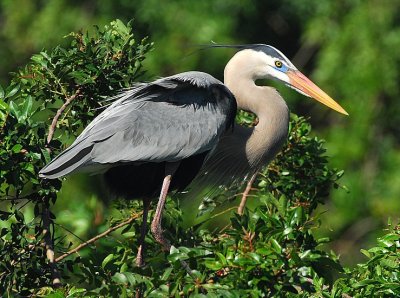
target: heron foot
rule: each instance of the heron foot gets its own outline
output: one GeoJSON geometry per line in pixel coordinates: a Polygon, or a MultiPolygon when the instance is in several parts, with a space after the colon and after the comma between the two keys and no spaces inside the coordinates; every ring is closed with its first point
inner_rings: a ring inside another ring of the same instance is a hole
{"type": "Polygon", "coordinates": [[[172,176],[171,174],[165,176],[162,186],[159,199],[155,213],[154,217],[151,224],[151,231],[156,241],[161,245],[163,250],[165,251],[169,251],[171,247],[171,245],[169,241],[164,237],[161,224],[162,218],[162,213],[164,209],[166,198],[168,191],[172,176]]]}
{"type": "Polygon", "coordinates": [[[161,226],[154,222],[154,219],[151,226],[151,231],[155,239],[161,246],[163,251],[169,252],[171,247],[171,245],[169,241],[164,237],[163,232],[161,226]]]}
{"type": "Polygon", "coordinates": [[[136,262],[135,262],[137,267],[143,267],[145,264],[144,260],[143,253],[144,248],[143,245],[140,245],[138,248],[137,256],[136,258],[136,262]]]}

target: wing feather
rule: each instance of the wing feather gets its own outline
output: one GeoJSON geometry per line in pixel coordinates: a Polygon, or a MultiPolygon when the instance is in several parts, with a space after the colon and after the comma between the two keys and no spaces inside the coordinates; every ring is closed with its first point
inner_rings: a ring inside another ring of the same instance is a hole
{"type": "Polygon", "coordinates": [[[56,178],[78,170],[96,171],[96,168],[109,167],[124,163],[176,161],[181,160],[190,156],[212,150],[216,145],[220,137],[233,123],[236,110],[236,103],[234,97],[222,83],[208,74],[197,72],[188,72],[157,80],[147,84],[140,84],[119,94],[113,103],[89,124],[72,145],[41,170],[40,177],[56,178]]]}

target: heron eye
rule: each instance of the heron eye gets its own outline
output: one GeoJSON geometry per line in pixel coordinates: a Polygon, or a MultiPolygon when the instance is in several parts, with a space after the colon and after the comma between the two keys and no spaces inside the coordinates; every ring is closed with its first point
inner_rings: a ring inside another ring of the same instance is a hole
{"type": "Polygon", "coordinates": [[[278,60],[276,62],[275,60],[275,65],[277,68],[281,68],[282,66],[282,62],[278,60]]]}

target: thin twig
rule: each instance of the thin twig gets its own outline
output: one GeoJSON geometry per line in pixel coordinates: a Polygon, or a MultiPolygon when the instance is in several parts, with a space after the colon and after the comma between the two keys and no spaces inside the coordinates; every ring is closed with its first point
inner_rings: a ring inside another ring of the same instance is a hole
{"type": "Polygon", "coordinates": [[[62,255],[55,259],[56,263],[62,260],[72,254],[77,252],[83,248],[106,236],[112,232],[124,226],[129,224],[141,216],[143,212],[141,212],[133,215],[128,219],[112,227],[111,227],[104,232],[79,245],[75,248],[62,255]]]}
{"type": "Polygon", "coordinates": [[[79,94],[80,93],[80,89],[76,89],[78,90],[72,95],[68,97],[66,97],[66,100],[62,106],[57,110],[56,115],[55,115],[49,128],[49,132],[47,138],[47,144],[49,144],[53,137],[56,126],[59,118],[62,114],[64,111],[79,94]]]}
{"type": "Polygon", "coordinates": [[[81,238],[76,234],[69,229],[64,226],[60,224],[54,223],[54,225],[58,226],[66,231],[81,241],[83,241],[85,240],[81,238]]]}
{"type": "Polygon", "coordinates": [[[205,221],[204,222],[208,221],[217,217],[231,211],[232,210],[237,208],[234,206],[232,207],[231,207],[222,211],[211,216],[205,221]]]}
{"type": "Polygon", "coordinates": [[[241,215],[243,214],[244,209],[247,199],[248,195],[252,188],[252,186],[256,178],[258,173],[254,173],[248,182],[244,191],[242,195],[241,201],[239,206],[238,209],[238,214],[241,215]]]}

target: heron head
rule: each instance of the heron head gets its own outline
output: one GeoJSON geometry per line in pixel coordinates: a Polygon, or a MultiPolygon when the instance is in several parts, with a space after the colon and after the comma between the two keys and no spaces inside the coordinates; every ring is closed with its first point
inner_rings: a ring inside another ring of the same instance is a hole
{"type": "Polygon", "coordinates": [[[340,113],[348,115],[346,111],[328,95],[298,70],[286,56],[277,49],[271,46],[259,44],[247,49],[253,50],[253,55],[258,58],[257,68],[256,73],[257,78],[271,78],[280,81],[289,87],[306,96],[313,98],[340,113]]]}

